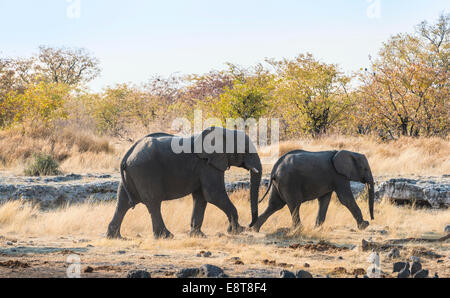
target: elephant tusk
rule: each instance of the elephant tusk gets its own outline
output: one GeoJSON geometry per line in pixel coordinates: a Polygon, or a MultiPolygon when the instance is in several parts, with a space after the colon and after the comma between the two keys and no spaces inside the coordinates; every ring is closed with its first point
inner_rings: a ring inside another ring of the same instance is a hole
{"type": "Polygon", "coordinates": [[[257,174],[261,173],[255,168],[252,168],[251,171],[256,174],[257,174]]]}

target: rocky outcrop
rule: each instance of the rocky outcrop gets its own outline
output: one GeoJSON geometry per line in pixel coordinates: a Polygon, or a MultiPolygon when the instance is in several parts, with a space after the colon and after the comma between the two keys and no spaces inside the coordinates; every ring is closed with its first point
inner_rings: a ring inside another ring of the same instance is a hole
{"type": "Polygon", "coordinates": [[[40,204],[42,208],[53,208],[67,204],[82,203],[90,200],[95,201],[109,201],[115,199],[120,178],[109,175],[72,175],[53,177],[0,177],[0,204],[10,200],[20,200],[28,201],[40,204]]]}
{"type": "MultiPolygon", "coordinates": [[[[72,174],[63,176],[51,177],[25,177],[0,175],[0,204],[10,200],[22,200],[39,203],[44,208],[52,208],[67,204],[82,203],[90,200],[95,201],[106,201],[115,200],[120,179],[120,175],[98,175],[92,174],[78,175],[72,174]]],[[[398,202],[414,202],[436,208],[450,207],[450,176],[438,177],[418,180],[398,178],[383,182],[376,187],[376,199],[388,198],[398,202]]],[[[231,192],[243,189],[249,189],[250,185],[249,181],[244,179],[239,181],[226,182],[226,191],[231,192]]],[[[360,183],[352,182],[351,186],[355,198],[365,191],[365,185],[360,183]]],[[[262,180],[262,185],[267,187],[270,181],[266,178],[262,180]]]]}
{"type": "Polygon", "coordinates": [[[440,181],[428,180],[421,180],[405,179],[401,178],[397,179],[392,179],[380,184],[375,194],[377,199],[387,198],[395,201],[399,203],[407,202],[409,203],[413,202],[419,205],[428,206],[435,208],[448,208],[450,205],[450,182],[448,176],[444,176],[440,181]]]}

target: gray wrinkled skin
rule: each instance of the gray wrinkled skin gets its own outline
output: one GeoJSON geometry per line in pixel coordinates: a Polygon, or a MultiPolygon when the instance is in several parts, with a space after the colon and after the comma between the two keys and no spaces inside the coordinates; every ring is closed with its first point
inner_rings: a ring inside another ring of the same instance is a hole
{"type": "MultiPolygon", "coordinates": [[[[191,236],[204,236],[201,230],[207,203],[215,205],[227,215],[230,224],[228,231],[232,233],[239,233],[244,229],[239,225],[237,210],[230,200],[225,189],[224,172],[231,166],[241,167],[251,171],[251,178],[250,197],[253,222],[258,218],[258,195],[262,172],[261,162],[257,153],[250,153],[251,142],[249,137],[245,135],[245,153],[228,153],[206,152],[192,153],[175,153],[172,148],[174,138],[181,143],[192,144],[192,152],[197,141],[201,142],[213,132],[224,137],[224,147],[227,147],[225,135],[231,132],[222,128],[209,128],[199,135],[186,138],[181,138],[161,133],[149,135],[136,143],[126,154],[121,164],[121,174],[122,180],[119,186],[117,207],[113,219],[109,225],[107,234],[108,238],[120,238],[120,228],[124,217],[128,210],[141,202],[147,207],[152,219],[153,230],[155,238],[169,238],[173,237],[164,224],[161,212],[161,202],[182,198],[188,195],[192,194],[194,202],[194,208],[191,221],[191,236]]],[[[246,133],[238,131],[231,131],[235,138],[246,133]]]]}
{"type": "Polygon", "coordinates": [[[270,192],[268,208],[258,219],[253,228],[257,232],[270,216],[287,205],[291,213],[294,229],[300,226],[299,210],[302,203],[319,198],[319,210],[316,222],[317,227],[322,225],[325,219],[332,193],[336,192],[340,202],[350,210],[360,229],[364,229],[370,224],[363,219],[361,211],[356,202],[349,181],[355,181],[367,184],[369,188],[369,208],[373,220],[374,188],[374,180],[367,160],[364,155],[347,151],[310,152],[299,150],[285,154],[274,166],[271,176],[271,185],[266,194],[270,192]]]}

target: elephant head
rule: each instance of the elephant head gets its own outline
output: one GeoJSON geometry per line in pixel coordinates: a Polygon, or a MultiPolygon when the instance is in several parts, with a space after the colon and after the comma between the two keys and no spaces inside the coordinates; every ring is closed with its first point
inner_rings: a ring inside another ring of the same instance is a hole
{"type": "Polygon", "coordinates": [[[372,173],[370,168],[369,163],[365,155],[360,154],[343,150],[345,151],[340,151],[334,156],[332,161],[335,168],[338,173],[346,177],[350,180],[360,182],[365,184],[368,186],[369,198],[369,208],[372,221],[374,218],[374,200],[375,196],[374,191],[374,181],[372,173]]]}
{"type": "Polygon", "coordinates": [[[258,197],[262,174],[262,167],[260,159],[255,146],[249,137],[244,131],[230,130],[218,127],[205,129],[195,140],[194,150],[201,159],[207,160],[207,163],[218,170],[224,172],[232,166],[244,168],[250,171],[251,179],[250,196],[252,219],[251,227],[255,223],[258,217],[258,197]]]}

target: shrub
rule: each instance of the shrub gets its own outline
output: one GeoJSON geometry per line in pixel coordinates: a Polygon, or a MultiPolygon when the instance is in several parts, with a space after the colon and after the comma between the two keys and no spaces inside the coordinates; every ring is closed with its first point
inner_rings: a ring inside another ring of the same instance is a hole
{"type": "Polygon", "coordinates": [[[32,161],[25,170],[24,174],[28,176],[49,176],[62,174],[59,170],[59,165],[51,155],[44,154],[40,153],[41,154],[35,154],[32,161]]]}

